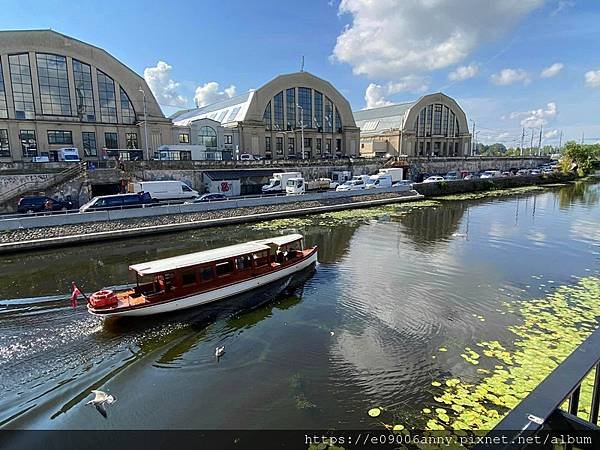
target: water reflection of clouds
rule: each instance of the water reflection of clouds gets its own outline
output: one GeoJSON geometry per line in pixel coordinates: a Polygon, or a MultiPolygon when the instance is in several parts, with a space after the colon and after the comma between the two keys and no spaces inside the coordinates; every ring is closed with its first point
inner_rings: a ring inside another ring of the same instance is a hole
{"type": "Polygon", "coordinates": [[[575,220],[571,223],[570,230],[570,237],[574,239],[595,244],[600,244],[600,227],[599,222],[587,219],[580,218],[575,220]]]}

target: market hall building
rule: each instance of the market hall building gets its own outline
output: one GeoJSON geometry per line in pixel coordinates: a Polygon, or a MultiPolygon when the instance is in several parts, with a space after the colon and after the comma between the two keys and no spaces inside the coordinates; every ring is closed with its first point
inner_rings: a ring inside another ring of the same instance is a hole
{"type": "Polygon", "coordinates": [[[418,101],[355,111],[354,116],[356,123],[360,128],[360,155],[366,157],[379,157],[405,155],[412,157],[424,156],[455,157],[469,156],[471,148],[471,134],[468,128],[466,114],[454,99],[442,93],[435,93],[422,96],[418,101]]]}
{"type": "Polygon", "coordinates": [[[64,147],[77,147],[81,157],[92,160],[115,156],[125,159],[150,159],[159,145],[172,143],[173,138],[171,121],[165,117],[144,79],[104,50],[50,30],[0,31],[0,162],[29,161],[38,156],[48,156],[50,160],[57,159],[57,149],[64,147]],[[146,132],[148,137],[148,153],[145,140],[146,132]],[[148,123],[144,127],[145,116],[148,123]]]}
{"type": "Polygon", "coordinates": [[[173,133],[183,137],[190,136],[190,143],[204,145],[209,149],[211,145],[218,146],[222,140],[225,151],[231,151],[234,160],[237,154],[249,154],[270,159],[315,159],[359,156],[359,129],[356,125],[349,102],[330,83],[307,72],[298,72],[278,76],[259,88],[226,100],[198,108],[177,113],[171,117],[178,130],[173,133]]]}

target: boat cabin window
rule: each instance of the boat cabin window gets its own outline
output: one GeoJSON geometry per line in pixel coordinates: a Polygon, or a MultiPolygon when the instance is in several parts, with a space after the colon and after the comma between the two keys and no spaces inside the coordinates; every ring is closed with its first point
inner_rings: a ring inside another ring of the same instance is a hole
{"type": "Polygon", "coordinates": [[[196,284],[196,272],[192,270],[182,273],[182,286],[190,286],[196,284]]]}
{"type": "Polygon", "coordinates": [[[213,279],[214,278],[213,269],[213,268],[209,266],[210,267],[204,267],[200,269],[200,273],[201,281],[203,282],[207,282],[213,279]]]}
{"type": "Polygon", "coordinates": [[[245,256],[241,256],[236,258],[235,261],[235,266],[237,270],[242,270],[251,269],[252,267],[252,260],[249,254],[245,256]]]}
{"type": "Polygon", "coordinates": [[[224,261],[226,262],[221,262],[216,264],[215,269],[216,267],[216,273],[217,277],[219,277],[227,275],[233,272],[234,268],[232,261],[224,261]]]}
{"type": "Polygon", "coordinates": [[[255,262],[255,266],[257,267],[261,267],[267,265],[269,262],[269,250],[264,250],[266,251],[262,251],[254,253],[253,256],[255,262]]]}

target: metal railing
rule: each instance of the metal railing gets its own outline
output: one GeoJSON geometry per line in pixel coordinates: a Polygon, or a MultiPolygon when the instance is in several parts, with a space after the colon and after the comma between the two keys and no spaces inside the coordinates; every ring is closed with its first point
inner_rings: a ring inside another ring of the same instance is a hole
{"type": "Polygon", "coordinates": [[[0,194],[0,205],[22,194],[33,190],[40,191],[47,189],[84,173],[86,169],[86,162],[79,162],[74,164],[74,166],[66,169],[41,182],[37,181],[27,181],[0,194]]]}
{"type": "MultiPolygon", "coordinates": [[[[600,327],[576,349],[534,390],[524,399],[487,435],[489,443],[495,438],[502,438],[503,445],[482,444],[475,446],[473,450],[493,449],[522,449],[535,447],[535,435],[543,433],[579,433],[579,437],[590,436],[592,432],[597,439],[599,435],[600,429],[597,425],[600,402],[600,327]],[[582,382],[595,368],[595,374],[591,399],[590,412],[586,420],[578,416],[582,382]],[[560,408],[568,399],[568,408],[566,411],[560,408]]],[[[576,443],[576,448],[598,448],[598,443],[590,439],[588,443],[580,441],[576,443]]],[[[564,448],[573,448],[568,443],[564,448]]]]}

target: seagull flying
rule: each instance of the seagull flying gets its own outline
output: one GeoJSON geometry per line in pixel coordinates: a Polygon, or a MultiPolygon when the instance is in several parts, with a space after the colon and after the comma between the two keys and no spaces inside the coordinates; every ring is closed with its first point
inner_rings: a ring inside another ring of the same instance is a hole
{"type": "Polygon", "coordinates": [[[91,392],[96,396],[85,404],[90,404],[94,406],[101,415],[105,418],[107,418],[107,413],[105,408],[105,404],[111,404],[117,400],[113,395],[108,394],[105,392],[98,390],[92,390],[91,392]]]}

